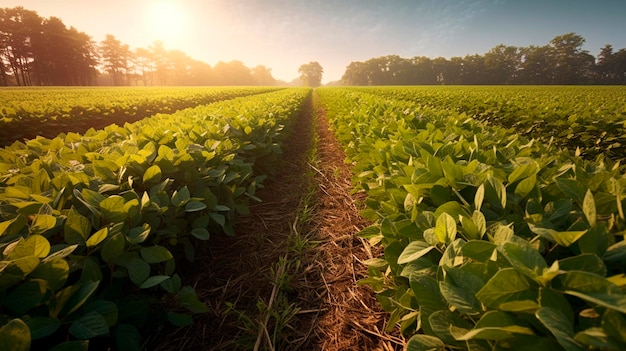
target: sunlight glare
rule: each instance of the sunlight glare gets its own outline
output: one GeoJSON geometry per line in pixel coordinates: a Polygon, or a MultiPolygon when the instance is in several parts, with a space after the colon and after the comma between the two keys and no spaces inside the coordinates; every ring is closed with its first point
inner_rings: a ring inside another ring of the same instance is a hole
{"type": "Polygon", "coordinates": [[[150,7],[146,10],[144,18],[145,24],[145,28],[149,35],[156,40],[160,40],[170,44],[182,40],[188,27],[188,19],[185,13],[179,2],[172,0],[163,0],[161,1],[150,1],[150,7]]]}

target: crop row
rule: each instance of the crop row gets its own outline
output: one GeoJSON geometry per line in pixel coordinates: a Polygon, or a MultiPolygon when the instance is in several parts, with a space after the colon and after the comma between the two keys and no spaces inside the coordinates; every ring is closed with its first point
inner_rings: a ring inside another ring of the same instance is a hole
{"type": "Polygon", "coordinates": [[[579,153],[585,158],[593,158],[601,154],[612,159],[622,159],[626,153],[626,91],[623,87],[541,86],[537,87],[519,86],[497,87],[408,87],[354,88],[354,89],[390,99],[411,101],[421,106],[467,114],[486,123],[512,129],[518,134],[539,140],[544,143],[553,143],[579,153]]]}
{"type": "Polygon", "coordinates": [[[153,87],[119,88],[3,88],[0,95],[0,146],[8,145],[16,140],[31,139],[37,136],[52,138],[63,132],[84,132],[90,128],[99,129],[114,123],[121,125],[128,122],[133,122],[157,113],[170,113],[182,109],[233,98],[277,90],[276,88],[262,87],[205,88],[180,87],[172,88],[153,87]]]}
{"type": "Polygon", "coordinates": [[[334,132],[347,151],[349,162],[353,163],[356,188],[368,194],[362,216],[374,221],[359,234],[384,248],[384,257],[369,260],[369,277],[362,281],[376,290],[378,301],[391,314],[389,326],[397,325],[410,337],[407,348],[411,350],[457,349],[462,350],[582,350],[589,349],[622,350],[626,344],[626,260],[625,221],[626,177],[619,165],[601,159],[585,160],[555,146],[531,141],[507,129],[487,125],[465,114],[427,107],[415,102],[395,100],[338,88],[323,88],[318,91],[334,132]]]}
{"type": "Polygon", "coordinates": [[[235,215],[248,212],[248,202],[258,200],[254,193],[280,156],[280,143],[285,136],[285,127],[299,111],[310,90],[293,88],[179,111],[170,115],[160,114],[123,127],[112,125],[98,131],[91,130],[84,134],[70,133],[51,139],[39,138],[0,149],[0,319],[0,344],[8,350],[46,349],[65,350],[87,350],[90,339],[108,337],[122,350],[140,349],[141,334],[167,321],[180,326],[192,323],[191,313],[204,312],[208,308],[199,302],[192,287],[182,285],[176,267],[181,258],[193,261],[197,249],[214,233],[234,234],[232,225],[235,215]],[[162,301],[176,301],[175,310],[166,310],[162,301]]]}

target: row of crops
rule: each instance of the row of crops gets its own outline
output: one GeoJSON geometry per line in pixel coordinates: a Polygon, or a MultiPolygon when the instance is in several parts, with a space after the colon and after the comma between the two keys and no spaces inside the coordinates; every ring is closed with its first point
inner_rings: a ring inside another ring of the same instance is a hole
{"type": "Polygon", "coordinates": [[[623,158],[626,153],[626,91],[625,87],[605,86],[598,87],[580,86],[544,86],[464,87],[434,87],[364,87],[351,89],[391,99],[411,101],[419,106],[450,110],[459,113],[464,113],[481,121],[513,130],[518,134],[539,140],[546,144],[551,143],[574,150],[578,148],[580,155],[587,158],[591,158],[601,155],[613,158],[623,158]]]}
{"type": "MultiPolygon", "coordinates": [[[[172,114],[159,114],[125,126],[112,125],[100,130],[91,129],[83,134],[69,132],[50,139],[38,138],[13,144],[0,150],[0,350],[52,349],[57,350],[85,350],[104,337],[122,350],[140,349],[142,336],[166,322],[182,327],[191,324],[193,314],[207,311],[207,307],[199,302],[192,286],[183,286],[177,270],[182,260],[194,261],[195,251],[202,248],[213,233],[234,234],[232,225],[236,214],[247,213],[249,202],[258,200],[254,193],[277,164],[289,124],[310,95],[310,89],[292,88],[185,109],[172,114]]],[[[251,95],[249,88],[216,90],[216,96],[251,95]]]]}
{"type": "Polygon", "coordinates": [[[52,138],[62,132],[84,132],[90,128],[100,129],[112,123],[122,125],[127,122],[134,122],[157,113],[170,113],[182,109],[228,99],[278,90],[274,87],[234,87],[230,88],[184,87],[169,88],[161,87],[107,88],[4,88],[0,97],[0,146],[10,145],[14,140],[30,139],[40,136],[52,138]]]}
{"type": "Polygon", "coordinates": [[[400,325],[402,332],[409,336],[408,350],[584,350],[588,349],[623,350],[626,344],[626,221],[624,213],[626,194],[626,176],[617,153],[605,157],[601,148],[594,149],[595,158],[578,157],[590,145],[603,145],[602,140],[588,144],[586,139],[613,138],[623,147],[624,91],[598,101],[604,90],[588,99],[574,96],[590,107],[571,112],[570,88],[554,89],[534,100],[536,88],[518,87],[519,99],[487,98],[488,94],[511,94],[505,89],[485,88],[483,96],[475,90],[459,87],[457,91],[432,88],[325,88],[317,89],[335,134],[344,147],[353,167],[355,187],[368,195],[362,215],[375,223],[359,234],[384,248],[384,257],[368,260],[369,276],[363,282],[376,290],[379,303],[391,314],[389,326],[400,325]],[[579,151],[566,149],[569,140],[576,140],[579,151]],[[528,124],[535,125],[523,136],[518,135],[528,124]],[[541,137],[550,130],[550,139],[541,137]]]}

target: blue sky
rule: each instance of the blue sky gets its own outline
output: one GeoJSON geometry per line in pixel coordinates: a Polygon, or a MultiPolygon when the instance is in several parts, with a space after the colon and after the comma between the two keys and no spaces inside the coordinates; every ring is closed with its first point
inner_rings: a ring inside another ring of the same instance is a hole
{"type": "Polygon", "coordinates": [[[86,0],[0,0],[0,7],[23,6],[45,17],[54,16],[61,18],[67,26],[73,26],[101,42],[108,32],[133,48],[147,47],[157,39],[163,40],[166,48],[182,50],[192,57],[213,65],[219,61],[241,60],[249,67],[264,65],[271,68],[275,77],[288,81],[296,77],[300,64],[317,61],[324,67],[324,82],[340,79],[348,63],[385,55],[446,57],[482,54],[499,44],[519,46],[544,45],[557,35],[574,32],[587,39],[584,48],[595,56],[605,44],[612,44],[615,50],[626,47],[626,0],[394,0],[86,0]]]}

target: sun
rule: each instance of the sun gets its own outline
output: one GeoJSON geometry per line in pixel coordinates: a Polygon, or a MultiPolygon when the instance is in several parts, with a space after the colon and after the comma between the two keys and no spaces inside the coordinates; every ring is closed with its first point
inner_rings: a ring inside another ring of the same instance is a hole
{"type": "Polygon", "coordinates": [[[144,19],[145,29],[152,38],[159,40],[169,43],[180,41],[184,35],[188,27],[189,19],[183,8],[179,2],[174,0],[163,0],[159,1],[150,1],[150,5],[146,10],[144,14],[144,19]]]}

